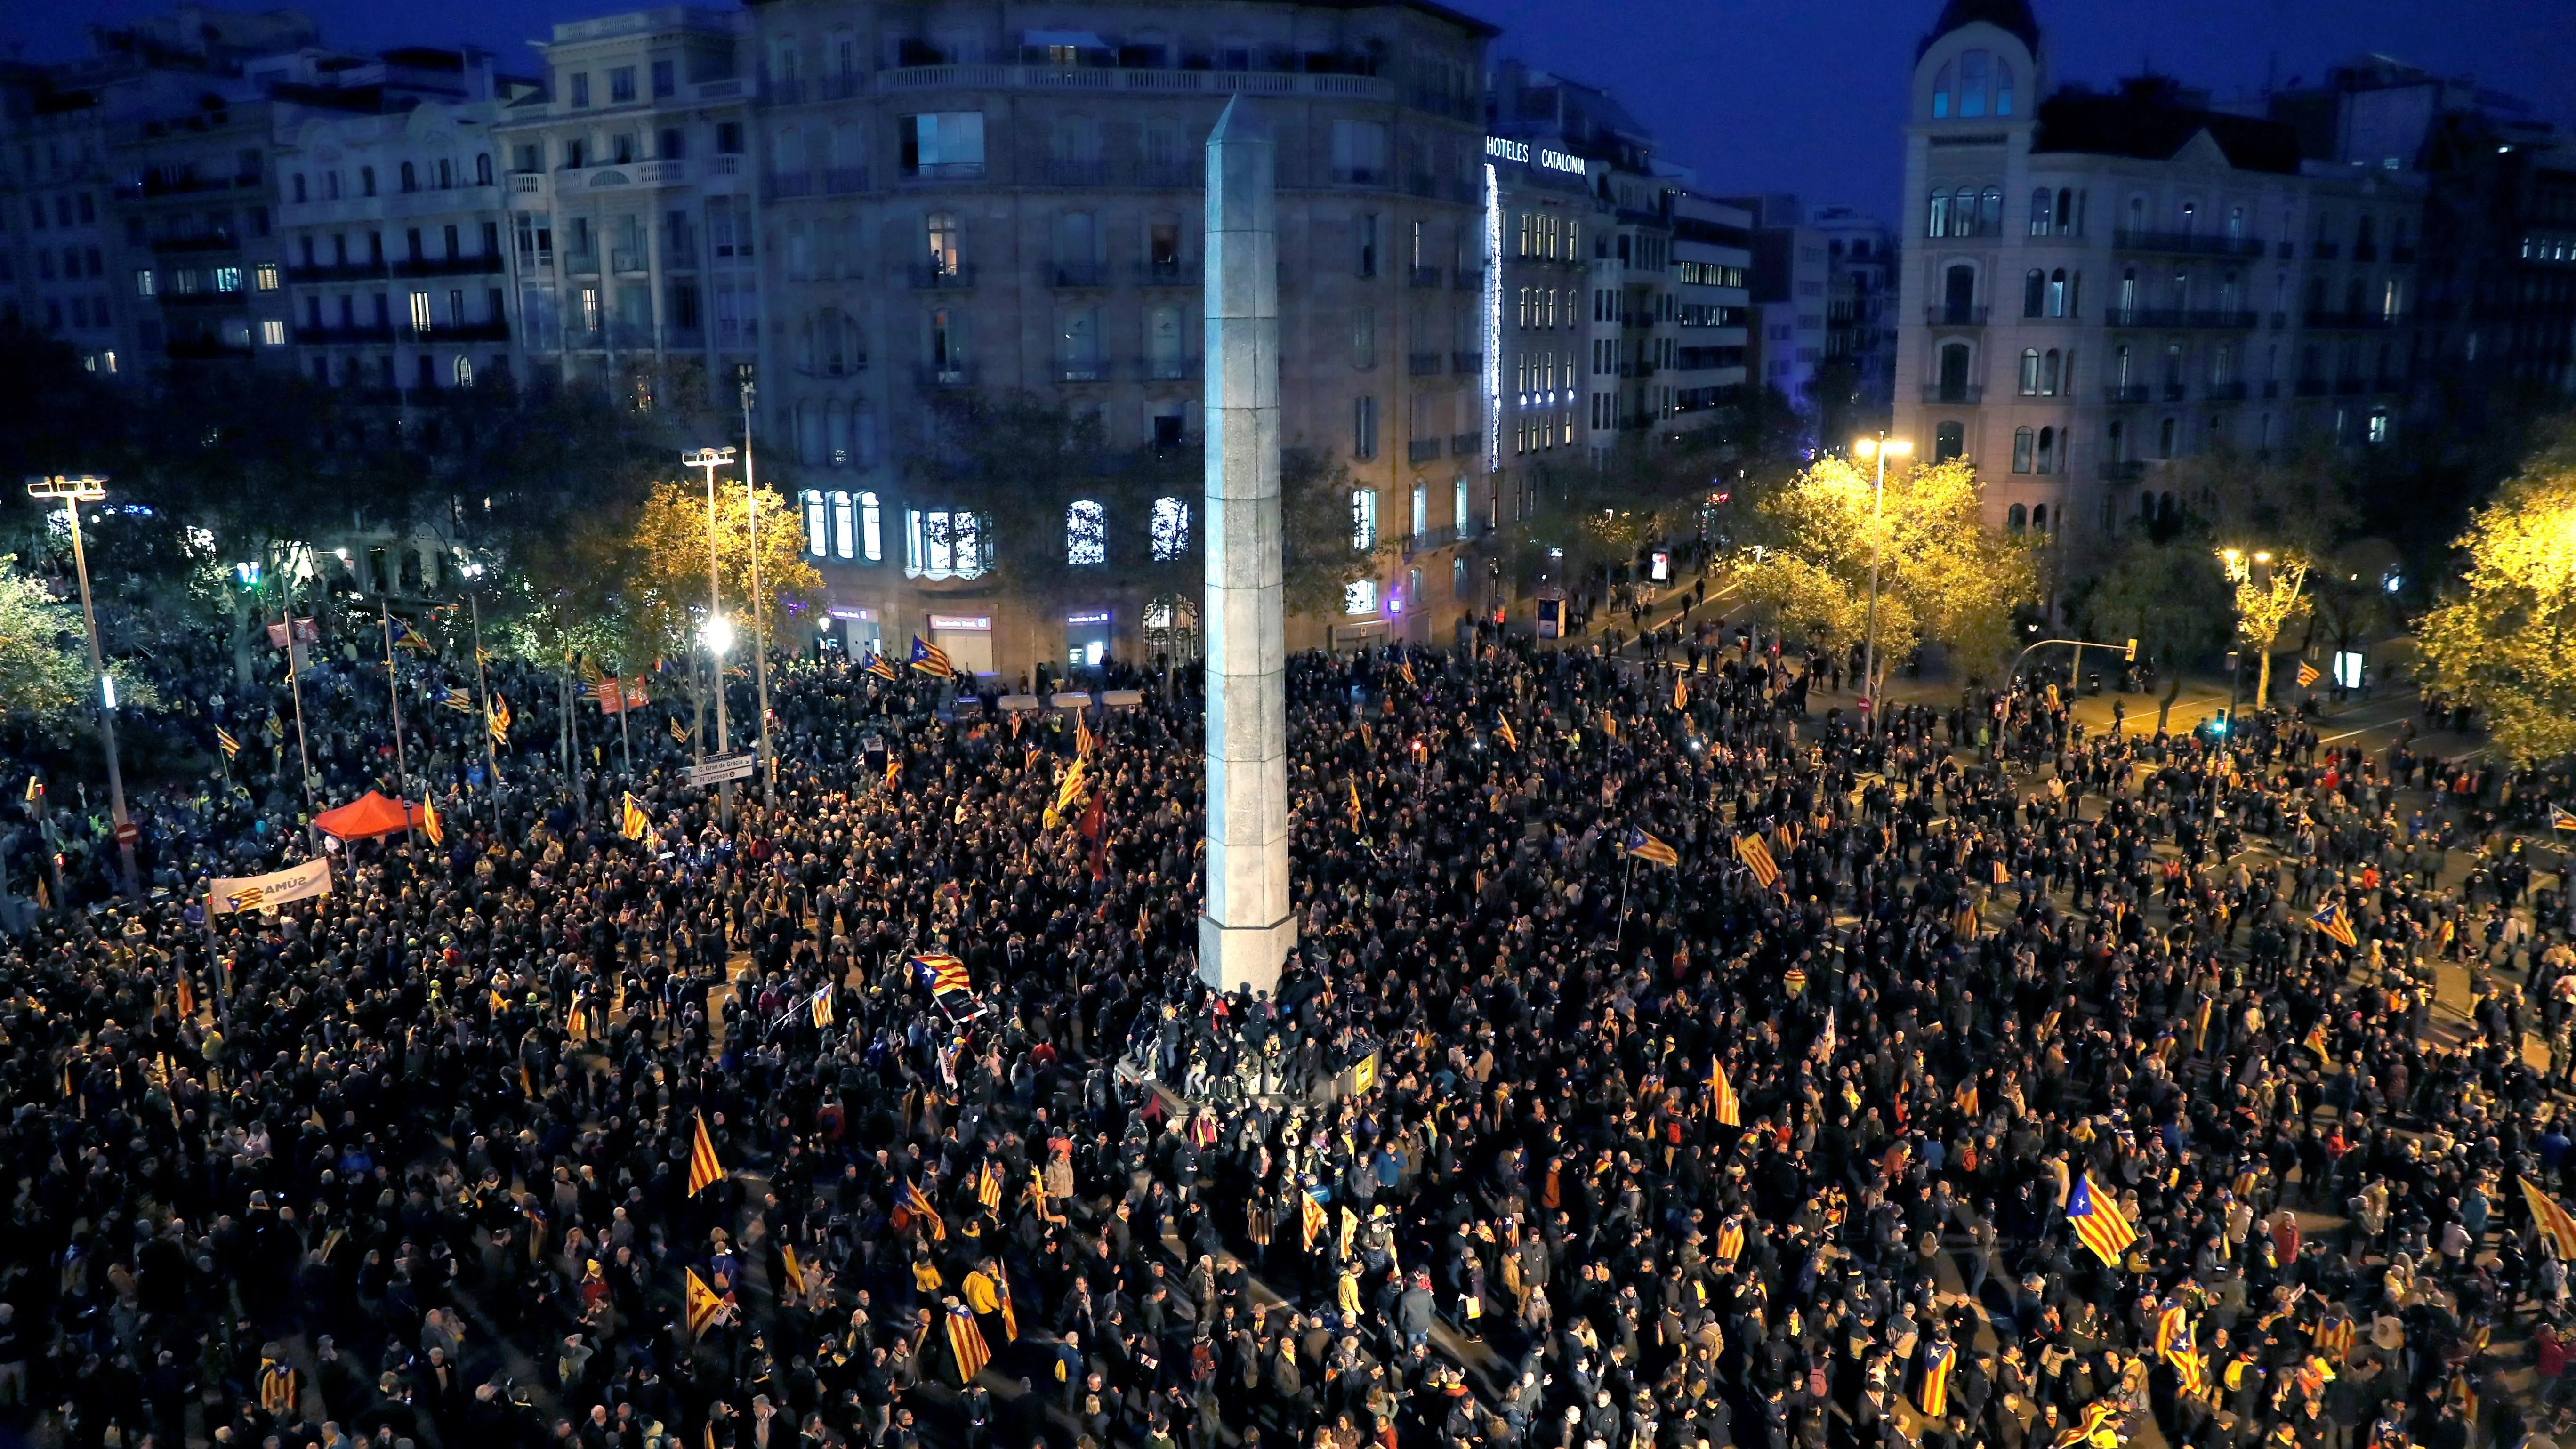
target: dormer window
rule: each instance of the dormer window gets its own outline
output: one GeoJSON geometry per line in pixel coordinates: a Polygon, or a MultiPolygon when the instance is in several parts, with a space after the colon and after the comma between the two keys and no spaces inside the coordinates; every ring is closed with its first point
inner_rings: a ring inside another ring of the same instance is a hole
{"type": "Polygon", "coordinates": [[[1953,81],[1953,66],[1946,61],[1936,73],[1931,105],[1931,116],[1936,119],[1947,118],[1951,113],[1953,81]]]}

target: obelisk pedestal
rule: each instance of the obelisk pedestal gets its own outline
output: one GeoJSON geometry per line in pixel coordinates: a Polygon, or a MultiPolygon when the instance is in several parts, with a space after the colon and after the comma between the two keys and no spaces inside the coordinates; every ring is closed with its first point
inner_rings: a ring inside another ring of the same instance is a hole
{"type": "Polygon", "coordinates": [[[1205,904],[1200,923],[1200,977],[1218,990],[1274,990],[1295,935],[1287,847],[1283,558],[1282,552],[1275,140],[1244,99],[1230,100],[1206,143],[1204,457],[1205,904]]]}

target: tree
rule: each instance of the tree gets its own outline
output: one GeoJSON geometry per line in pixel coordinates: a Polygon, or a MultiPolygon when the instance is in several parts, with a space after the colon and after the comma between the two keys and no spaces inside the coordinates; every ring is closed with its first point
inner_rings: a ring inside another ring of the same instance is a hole
{"type": "Polygon", "coordinates": [[[2284,628],[2307,612],[2305,590],[2311,567],[2305,555],[2297,552],[2276,556],[2260,553],[2247,560],[2232,548],[2224,553],[2233,585],[2237,631],[2258,653],[2257,710],[2267,708],[2273,649],[2284,628]]]}
{"type": "Polygon", "coordinates": [[[2455,546],[2463,557],[2460,578],[2418,625],[2429,681],[2485,714],[2496,748],[2520,767],[2576,752],[2576,421],[2562,421],[2548,432],[2521,472],[2506,482],[2492,502],[2475,511],[2455,546]]]}
{"type": "Polygon", "coordinates": [[[2073,605],[2071,613],[2082,622],[2082,634],[2101,641],[2137,638],[2142,656],[2166,671],[2166,688],[2159,702],[2157,730],[2165,730],[2189,660],[2222,647],[2227,626],[2218,605],[2226,596],[2226,580],[2213,553],[2197,541],[2161,541],[2133,535],[2124,540],[2073,605]]]}
{"type": "MultiPolygon", "coordinates": [[[[622,560],[629,572],[618,595],[619,613],[602,621],[561,621],[562,641],[567,650],[579,648],[598,631],[594,652],[638,666],[646,658],[687,655],[700,645],[709,599],[709,510],[703,486],[663,481],[652,486],[622,560]]],[[[757,490],[757,519],[742,487],[718,481],[714,528],[716,571],[725,616],[736,644],[748,648],[753,637],[752,534],[757,533],[761,595],[758,612],[773,640],[788,609],[819,602],[824,581],[804,555],[800,522],[782,498],[767,489],[757,490]]],[[[682,673],[683,686],[703,709],[706,701],[682,673]]]]}
{"type": "MultiPolygon", "coordinates": [[[[90,672],[84,624],[77,604],[55,600],[41,581],[19,570],[15,555],[0,555],[0,714],[23,721],[40,733],[60,739],[88,725],[97,691],[90,672]]],[[[151,708],[159,702],[151,683],[113,661],[108,672],[116,679],[120,707],[151,708]]]]}
{"type": "Polygon", "coordinates": [[[2000,662],[2010,644],[2012,610],[2037,596],[2037,561],[2028,543],[1983,527],[1980,480],[1964,459],[1889,473],[1883,506],[1873,509],[1874,480],[1840,457],[1828,456],[1758,503],[1752,541],[1762,545],[1743,566],[1748,595],[1785,623],[1797,619],[1825,632],[1810,641],[1837,650],[1858,641],[1867,609],[1874,539],[1879,570],[1878,649],[1881,679],[1888,661],[1906,656],[1925,641],[1940,643],[1970,665],[2000,662]]]}
{"type": "Polygon", "coordinates": [[[1359,542],[1356,494],[1347,467],[1329,456],[1312,450],[1292,448],[1282,451],[1282,489],[1283,601],[1288,614],[1341,615],[1347,587],[1358,580],[1375,577],[1383,561],[1394,553],[1395,544],[1383,533],[1365,548],[1359,542]]]}

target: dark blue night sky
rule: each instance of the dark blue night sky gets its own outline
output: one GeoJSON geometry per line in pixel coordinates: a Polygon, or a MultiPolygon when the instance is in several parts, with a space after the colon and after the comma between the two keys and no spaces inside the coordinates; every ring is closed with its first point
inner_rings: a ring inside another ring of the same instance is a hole
{"type": "MultiPolygon", "coordinates": [[[[1716,191],[1797,191],[1812,202],[1849,201],[1887,213],[1898,183],[1901,88],[1917,41],[1940,7],[1932,0],[1452,0],[1506,29],[1500,50],[1613,91],[1661,137],[1666,153],[1716,191]]],[[[2523,98],[2549,119],[2576,123],[2576,2],[2543,0],[2035,0],[2058,77],[2104,83],[2151,66],[2226,98],[2252,95],[2271,79],[2315,78],[2336,61],[2373,50],[2443,74],[2473,74],[2485,87],[2523,98]]],[[[532,70],[524,42],[550,22],[622,9],[612,0],[451,0],[431,7],[375,0],[303,0],[333,45],[360,50],[407,43],[477,42],[532,70]]],[[[12,5],[3,35],[29,60],[78,54],[84,25],[154,13],[158,0],[12,5]]],[[[1044,7],[1023,5],[1032,25],[1044,7]]]]}

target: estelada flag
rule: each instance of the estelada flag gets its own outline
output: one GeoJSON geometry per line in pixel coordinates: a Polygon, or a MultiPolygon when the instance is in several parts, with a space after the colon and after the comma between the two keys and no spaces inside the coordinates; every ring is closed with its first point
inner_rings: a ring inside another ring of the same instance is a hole
{"type": "Polygon", "coordinates": [[[724,1308],[724,1303],[692,1269],[684,1268],[686,1308],[688,1323],[693,1337],[701,1336],[724,1308]]]}
{"type": "Polygon", "coordinates": [[[688,741],[688,732],[686,728],[676,716],[668,721],[669,732],[676,743],[685,745],[688,741]]]}
{"type": "Polygon", "coordinates": [[[724,1178],[725,1173],[715,1151],[702,1114],[693,1114],[695,1123],[688,1184],[688,1195],[693,1196],[724,1178]]]}
{"type": "Polygon", "coordinates": [[[911,643],[910,666],[914,669],[941,679],[949,679],[955,675],[949,655],[941,647],[914,636],[911,643]]]}
{"type": "Polygon", "coordinates": [[[962,1304],[953,1304],[946,1312],[946,1332],[959,1375],[960,1387],[972,1382],[990,1361],[990,1352],[971,1312],[962,1304]]]}
{"type": "Polygon", "coordinates": [[[435,809],[434,800],[425,794],[422,810],[422,827],[434,845],[444,845],[444,832],[443,823],[435,809]]]}
{"type": "Polygon", "coordinates": [[[2562,1261],[2576,1261],[2576,1218],[2552,1196],[2543,1192],[2526,1176],[2519,1179],[2526,1203],[2532,1212],[2536,1228],[2555,1246],[2562,1261]]]}
{"type": "Polygon", "coordinates": [[[2297,667],[2297,684],[2302,687],[2312,686],[2321,677],[2321,673],[2310,663],[2302,658],[2297,667]]]}
{"type": "Polygon", "coordinates": [[[1299,1193],[1300,1208],[1301,1246],[1308,1251],[1312,1250],[1328,1229],[1327,1215],[1320,1199],[1310,1189],[1299,1193]]]}
{"type": "Polygon", "coordinates": [[[1408,657],[1399,656],[1397,666],[1398,671],[1408,687],[1418,688],[1418,681],[1408,657]]]}
{"type": "Polygon", "coordinates": [[[1076,722],[1076,755],[1087,758],[1095,751],[1095,738],[1084,720],[1078,716],[1076,722]]]}
{"type": "Polygon", "coordinates": [[[2321,1063],[2331,1061],[2326,1019],[2321,1015],[2301,1042],[2302,1047],[2317,1057],[2321,1063]]]}
{"type": "Polygon", "coordinates": [[[1640,828],[1631,827],[1624,847],[1629,856],[1646,860],[1652,864],[1667,867],[1678,867],[1678,853],[1674,847],[1640,828]]]}
{"type": "Polygon", "coordinates": [[[512,713],[504,696],[495,692],[488,725],[492,738],[497,742],[506,743],[512,722],[512,713]]]}
{"type": "Polygon", "coordinates": [[[1672,707],[1676,710],[1687,709],[1688,701],[1687,686],[1684,677],[1676,675],[1672,699],[1672,707]]]}
{"type": "Polygon", "coordinates": [[[649,819],[630,791],[625,793],[620,815],[620,831],[630,839],[643,840],[650,834],[649,819]]]}
{"type": "Polygon", "coordinates": [[[898,682],[901,674],[883,653],[871,653],[869,660],[863,672],[880,678],[888,682],[898,682]]]}
{"type": "Polygon", "coordinates": [[[2139,1236],[2115,1202],[2096,1185],[2087,1171],[2078,1178],[2067,1208],[2067,1218],[2083,1244],[2097,1254],[2104,1263],[2117,1267],[2123,1253],[2139,1236]]]}
{"type": "Polygon", "coordinates": [[[237,756],[241,747],[238,740],[219,724],[216,729],[217,745],[227,760],[237,756]]]}
{"type": "Polygon", "coordinates": [[[1352,824],[1355,830],[1362,826],[1364,815],[1362,803],[1356,787],[1356,779],[1347,782],[1349,797],[1349,813],[1352,824]]]}
{"type": "Polygon", "coordinates": [[[783,1274],[786,1280],[786,1285],[792,1293],[801,1298],[809,1292],[804,1269],[796,1255],[792,1245],[782,1244],[781,1251],[783,1274]]]}
{"type": "Polygon", "coordinates": [[[1735,853],[1752,874],[1761,888],[1769,889],[1778,878],[1779,870],[1767,846],[1756,833],[1747,832],[1738,836],[1735,842],[1735,853]]]}
{"type": "Polygon", "coordinates": [[[921,1189],[918,1180],[906,1182],[904,1203],[923,1224],[933,1241],[944,1241],[946,1237],[944,1220],[921,1189]]]}
{"type": "Polygon", "coordinates": [[[2329,938],[2348,948],[2357,947],[2357,938],[2350,921],[2339,903],[2328,902],[2308,919],[2311,926],[2329,938]]]}
{"type": "Polygon", "coordinates": [[[832,1025],[835,1018],[832,1000],[832,988],[827,986],[816,993],[811,1004],[811,1017],[815,1028],[822,1029],[832,1025]]]}
{"type": "Polygon", "coordinates": [[[1516,733],[1509,719],[1498,715],[1496,732],[1505,744],[1516,752],[1520,746],[1516,733]]]}
{"type": "Polygon", "coordinates": [[[1713,1058],[1711,1065],[1711,1091],[1713,1116],[1719,1124],[1731,1127],[1741,1127],[1741,1105],[1721,1061],[1713,1058]]]}

